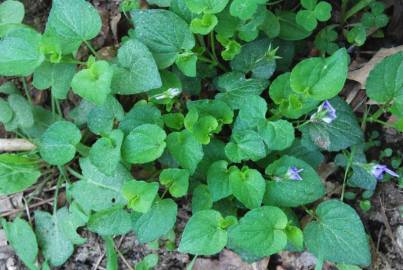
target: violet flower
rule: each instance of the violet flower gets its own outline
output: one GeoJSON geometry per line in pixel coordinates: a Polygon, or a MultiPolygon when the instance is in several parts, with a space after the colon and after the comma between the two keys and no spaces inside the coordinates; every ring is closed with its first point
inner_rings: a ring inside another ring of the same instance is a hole
{"type": "Polygon", "coordinates": [[[297,167],[293,166],[292,166],[288,169],[287,174],[288,179],[299,181],[303,180],[303,179],[300,174],[300,173],[304,171],[304,169],[298,169],[297,167]]]}
{"type": "Polygon", "coordinates": [[[330,102],[326,100],[319,106],[317,112],[312,115],[310,119],[313,121],[316,120],[320,120],[328,124],[329,124],[335,120],[337,118],[336,111],[330,103],[330,102]]]}
{"type": "Polygon", "coordinates": [[[389,169],[388,169],[386,165],[376,164],[375,164],[372,166],[371,173],[377,180],[382,180],[384,176],[386,173],[390,175],[395,177],[399,177],[399,175],[393,171],[389,169]]]}

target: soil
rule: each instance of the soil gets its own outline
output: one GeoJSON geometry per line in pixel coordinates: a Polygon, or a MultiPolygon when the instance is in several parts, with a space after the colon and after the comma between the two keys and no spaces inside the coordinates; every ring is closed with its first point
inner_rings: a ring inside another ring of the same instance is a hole
{"type": "MultiPolygon", "coordinates": [[[[391,269],[403,269],[403,197],[401,187],[394,181],[390,181],[379,184],[371,199],[372,208],[364,213],[359,206],[358,200],[354,205],[362,219],[367,232],[369,232],[371,248],[373,253],[373,260],[372,269],[386,270],[391,269]]],[[[313,269],[316,261],[314,257],[307,252],[299,253],[284,252],[273,256],[265,261],[255,265],[249,266],[239,263],[236,255],[228,251],[212,258],[200,258],[198,269],[243,269],[298,270],[313,269]]],[[[139,244],[133,233],[114,239],[121,254],[119,260],[121,269],[129,269],[127,264],[133,266],[146,255],[150,253],[158,253],[160,260],[156,270],[185,269],[192,259],[189,255],[166,251],[163,247],[165,242],[159,242],[162,248],[156,249],[139,244]]],[[[104,26],[100,35],[92,42],[97,49],[112,48],[116,44],[121,34],[127,31],[127,24],[120,18],[118,7],[120,0],[91,0],[101,14],[104,26]]],[[[102,239],[94,234],[87,231],[80,231],[81,235],[87,239],[87,243],[76,248],[74,253],[64,266],[57,269],[78,270],[105,269],[105,252],[102,239]]],[[[387,3],[395,6],[395,12],[390,14],[391,18],[391,25],[386,31],[386,37],[380,41],[369,42],[364,48],[355,50],[354,55],[360,58],[363,54],[364,58],[359,61],[368,61],[361,51],[369,50],[375,52],[381,48],[396,46],[403,43],[403,2],[398,0],[391,0],[387,3]]],[[[39,30],[43,30],[50,7],[51,0],[24,0],[26,11],[26,23],[33,26],[39,30]]],[[[371,152],[369,159],[378,160],[380,149],[387,147],[403,152],[403,135],[392,130],[384,129],[378,125],[367,127],[367,134],[376,129],[380,134],[381,145],[371,152]]],[[[2,230],[0,230],[0,270],[16,270],[25,269],[8,245],[2,230]]],[[[14,196],[0,199],[0,211],[19,208],[23,207],[22,192],[14,196]]],[[[182,232],[190,213],[187,199],[183,199],[175,230],[178,235],[182,232]]],[[[337,195],[340,188],[339,174],[331,171],[326,175],[329,194],[337,195]]],[[[46,103],[46,95],[32,88],[33,98],[39,103],[46,103]]],[[[351,100],[351,104],[358,104],[362,98],[361,91],[351,100]]],[[[76,104],[77,100],[71,99],[64,104],[64,111],[68,110],[72,104],[76,104]]],[[[0,127],[0,137],[13,136],[0,127]]],[[[348,84],[343,92],[347,98],[352,88],[348,84]]],[[[328,264],[325,269],[336,269],[328,264]]],[[[42,208],[48,209],[49,205],[44,204],[42,208]]],[[[0,83],[4,82],[4,78],[0,78],[0,83]]]]}

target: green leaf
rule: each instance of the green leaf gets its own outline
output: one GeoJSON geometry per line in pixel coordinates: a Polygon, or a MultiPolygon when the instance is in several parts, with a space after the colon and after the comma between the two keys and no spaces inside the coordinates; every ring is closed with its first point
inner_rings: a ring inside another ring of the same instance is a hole
{"type": "Polygon", "coordinates": [[[186,22],[174,13],[167,10],[149,10],[137,10],[132,12],[132,17],[135,27],[135,37],[145,44],[151,51],[160,69],[168,67],[174,63],[178,55],[183,51],[189,51],[195,46],[195,40],[186,22]]]}
{"type": "Polygon", "coordinates": [[[282,207],[295,207],[313,202],[322,197],[325,193],[325,189],[319,176],[313,168],[303,161],[290,156],[285,155],[278,160],[269,165],[266,169],[265,173],[270,176],[271,180],[267,182],[264,200],[264,204],[274,205],[282,207]],[[292,166],[299,170],[304,169],[299,174],[303,180],[294,180],[290,179],[287,173],[292,166]]]}
{"type": "Polygon", "coordinates": [[[46,31],[49,31],[65,39],[75,41],[84,41],[92,39],[97,36],[101,29],[102,24],[101,19],[96,9],[88,2],[84,0],[73,0],[69,1],[59,0],[53,0],[51,9],[46,26],[46,31]]]}
{"type": "Polygon", "coordinates": [[[292,12],[288,11],[279,11],[281,12],[276,12],[276,16],[277,15],[279,20],[280,26],[279,38],[292,41],[301,40],[307,38],[311,33],[312,32],[308,31],[296,22],[296,14],[292,12]]]}
{"type": "Polygon", "coordinates": [[[265,180],[262,176],[259,171],[244,166],[241,170],[236,167],[231,167],[230,172],[229,179],[230,187],[234,196],[246,207],[250,209],[256,208],[260,206],[262,202],[266,186],[265,180]]]}
{"type": "Polygon", "coordinates": [[[25,98],[19,95],[15,94],[11,94],[8,98],[8,104],[13,112],[13,117],[5,126],[6,130],[14,130],[18,128],[29,128],[34,125],[34,121],[33,117],[32,106],[25,98]]]}
{"type": "Polygon", "coordinates": [[[268,108],[266,100],[259,96],[255,95],[247,98],[246,102],[240,105],[240,110],[237,117],[232,130],[233,134],[235,134],[240,131],[256,131],[257,128],[260,122],[266,120],[266,115],[268,108]]]}
{"type": "Polygon", "coordinates": [[[165,235],[174,227],[176,220],[177,210],[177,206],[175,202],[171,199],[163,199],[165,200],[160,200],[154,203],[150,210],[146,213],[140,216],[135,223],[134,228],[135,233],[137,238],[140,243],[148,243],[152,241],[156,240],[165,235]]]}
{"type": "Polygon", "coordinates": [[[99,138],[92,146],[89,153],[89,157],[92,164],[98,168],[98,170],[107,175],[112,175],[119,163],[121,158],[121,146],[123,141],[124,133],[120,130],[113,130],[107,137],[99,138]]]}
{"type": "Polygon", "coordinates": [[[98,234],[102,236],[107,236],[120,235],[125,234],[131,230],[131,217],[129,213],[120,206],[119,206],[104,210],[91,215],[87,225],[89,230],[98,234]]]}
{"type": "Polygon", "coordinates": [[[303,233],[300,228],[291,225],[287,225],[285,232],[287,235],[287,239],[290,245],[297,250],[300,251],[304,250],[303,233]]]}
{"type": "Polygon", "coordinates": [[[182,130],[184,131],[170,133],[167,137],[166,142],[168,151],[178,163],[181,167],[189,170],[190,174],[194,173],[199,163],[203,157],[203,151],[202,146],[194,137],[188,130],[182,130]]]}
{"type": "Polygon", "coordinates": [[[81,138],[80,130],[76,127],[73,123],[65,121],[57,121],[48,128],[41,136],[40,141],[39,149],[41,156],[44,160],[50,164],[55,165],[63,165],[67,163],[73,159],[75,155],[76,149],[76,145],[80,142],[81,138]]]}
{"type": "Polygon", "coordinates": [[[269,256],[282,250],[287,245],[287,236],[284,230],[287,224],[287,217],[282,210],[276,207],[268,206],[264,206],[252,210],[246,213],[246,215],[240,219],[240,222],[229,230],[229,234],[228,247],[239,254],[243,254],[249,257],[262,257],[269,256]]]}
{"type": "Polygon", "coordinates": [[[263,91],[268,85],[268,82],[265,80],[257,78],[245,78],[244,73],[240,72],[230,72],[222,75],[218,77],[217,84],[218,89],[221,93],[217,94],[215,98],[223,101],[229,105],[233,109],[240,109],[243,104],[247,101],[247,97],[256,95],[260,95],[263,91]]]}
{"type": "Polygon", "coordinates": [[[313,31],[317,26],[317,21],[314,12],[309,10],[301,10],[297,13],[296,18],[296,22],[300,25],[306,30],[309,31],[313,31]]]}
{"type": "Polygon", "coordinates": [[[320,150],[314,143],[309,140],[296,139],[291,147],[282,152],[282,154],[289,155],[306,162],[307,163],[311,166],[311,167],[316,168],[325,160],[324,156],[320,151],[320,150]]]}
{"type": "Polygon", "coordinates": [[[84,177],[78,181],[73,183],[71,189],[72,197],[78,202],[81,207],[87,211],[91,210],[98,211],[108,209],[116,205],[123,205],[127,203],[126,199],[122,196],[122,188],[123,184],[133,178],[130,173],[122,164],[118,164],[118,165],[111,175],[107,175],[101,172],[96,166],[92,164],[89,158],[81,158],[79,163],[84,177]]]}
{"type": "Polygon", "coordinates": [[[122,151],[123,158],[128,162],[134,164],[141,164],[150,162],[155,160],[159,158],[162,154],[166,146],[165,139],[166,139],[166,135],[165,131],[156,125],[150,124],[144,124],[137,127],[130,132],[123,142],[122,151]]]}
{"type": "MultiPolygon", "coordinates": [[[[17,217],[12,223],[8,223],[2,218],[2,225],[9,243],[12,246],[20,260],[24,262],[27,267],[32,270],[38,269],[35,265],[38,253],[38,245],[36,237],[29,223],[21,218],[17,217]]],[[[0,10],[0,17],[1,15],[1,8],[0,10]]]]}
{"type": "Polygon", "coordinates": [[[58,99],[65,99],[70,88],[71,82],[76,71],[75,65],[71,64],[53,64],[49,62],[45,62],[35,70],[32,84],[36,88],[40,90],[51,88],[52,96],[58,99]]]}
{"type": "Polygon", "coordinates": [[[291,73],[290,82],[291,87],[295,92],[309,95],[314,99],[319,101],[331,98],[337,95],[342,89],[347,78],[348,64],[348,55],[346,50],[343,48],[335,52],[332,56],[325,58],[314,57],[303,60],[294,67],[291,73]]]}
{"type": "Polygon", "coordinates": [[[5,124],[9,123],[12,119],[14,114],[11,107],[10,106],[6,101],[1,98],[0,99],[0,123],[1,121],[4,125],[5,124]]]}
{"type": "Polygon", "coordinates": [[[12,154],[0,154],[0,195],[6,195],[22,191],[31,186],[35,183],[41,175],[39,168],[39,159],[20,155],[12,154]]]}
{"type": "Polygon", "coordinates": [[[250,0],[246,1],[240,0],[233,0],[230,7],[230,12],[232,16],[234,16],[238,17],[242,20],[247,20],[253,17],[253,16],[257,10],[260,4],[264,4],[268,1],[266,0],[250,0]]]}
{"type": "Polygon", "coordinates": [[[167,127],[175,130],[179,130],[183,128],[184,119],[184,115],[181,113],[167,113],[169,114],[165,114],[161,117],[163,117],[164,123],[167,127]]]}
{"type": "Polygon", "coordinates": [[[233,193],[230,186],[230,172],[227,167],[228,167],[228,162],[224,160],[220,160],[211,164],[208,170],[207,174],[207,178],[208,188],[210,192],[213,201],[215,202],[227,197],[233,193]]]}
{"type": "Polygon", "coordinates": [[[266,14],[266,9],[262,8],[263,9],[260,9],[254,14],[253,18],[242,24],[238,29],[239,33],[238,35],[241,40],[248,42],[255,40],[258,37],[259,33],[259,27],[265,22],[266,14]]]}
{"type": "Polygon", "coordinates": [[[249,160],[255,161],[259,160],[263,158],[267,155],[267,151],[263,140],[256,131],[249,130],[237,132],[231,136],[231,140],[225,147],[225,153],[228,158],[235,163],[239,163],[244,160],[249,160]]]}
{"type": "Polygon", "coordinates": [[[198,212],[192,216],[186,226],[181,239],[179,247],[179,251],[183,253],[188,253],[198,255],[203,255],[207,256],[215,254],[221,251],[227,243],[227,233],[223,227],[221,226],[224,219],[219,212],[212,210],[204,210],[198,212]]]}
{"type": "Polygon", "coordinates": [[[73,244],[80,245],[84,244],[86,241],[86,239],[81,237],[77,232],[78,228],[85,225],[88,221],[88,217],[82,210],[76,202],[72,202],[69,209],[66,207],[59,209],[57,213],[57,216],[61,223],[59,223],[60,229],[65,235],[73,244]]]}
{"type": "Polygon", "coordinates": [[[232,123],[233,116],[233,112],[230,107],[223,102],[218,100],[210,100],[202,99],[204,100],[191,101],[187,102],[187,106],[189,110],[184,120],[184,124],[187,130],[191,132],[200,143],[204,144],[208,144],[210,141],[210,137],[215,133],[220,133],[223,124],[228,124],[232,123]]]}
{"type": "Polygon", "coordinates": [[[21,2],[12,0],[7,0],[0,4],[0,25],[7,24],[17,24],[21,23],[24,17],[25,13],[24,6],[21,2]]]}
{"type": "Polygon", "coordinates": [[[138,212],[143,213],[148,212],[151,207],[153,202],[157,195],[159,186],[158,183],[152,182],[150,183],[142,181],[133,180],[125,183],[122,189],[123,195],[128,201],[128,207],[138,212]]]}
{"type": "Polygon", "coordinates": [[[35,230],[42,253],[46,260],[53,266],[61,266],[72,254],[74,250],[73,242],[69,238],[70,234],[66,234],[66,227],[75,232],[76,227],[84,225],[82,223],[73,227],[64,226],[63,224],[69,221],[71,217],[66,207],[57,211],[56,215],[51,215],[48,213],[41,211],[35,211],[35,230]]]}
{"type": "Polygon", "coordinates": [[[320,1],[316,6],[314,10],[315,15],[317,20],[321,21],[322,22],[329,20],[331,17],[332,6],[328,3],[324,1],[320,1]]]}
{"type": "Polygon", "coordinates": [[[95,134],[100,135],[104,135],[109,133],[112,131],[114,122],[114,115],[112,111],[108,108],[105,106],[97,106],[90,111],[87,116],[87,124],[90,131],[95,134]]]}
{"type": "Polygon", "coordinates": [[[139,262],[135,267],[135,270],[147,270],[154,269],[155,266],[157,266],[159,258],[157,254],[154,254],[152,253],[144,257],[144,259],[139,262]]]}
{"type": "Polygon", "coordinates": [[[206,35],[212,31],[217,24],[218,20],[216,16],[212,14],[202,14],[204,15],[200,18],[198,17],[193,19],[190,26],[190,30],[194,33],[204,35],[206,35]]]}
{"type": "Polygon", "coordinates": [[[273,38],[277,37],[280,33],[280,21],[278,17],[272,12],[268,10],[266,10],[265,13],[265,19],[263,23],[259,26],[259,29],[263,31],[269,38],[273,38]]]}
{"type": "Polygon", "coordinates": [[[119,128],[127,135],[134,129],[139,126],[145,124],[153,124],[157,125],[161,127],[163,126],[163,122],[160,110],[150,103],[148,103],[144,100],[140,100],[142,101],[137,102],[125,116],[120,123],[119,128]]]}
{"type": "Polygon", "coordinates": [[[213,202],[208,188],[207,185],[201,184],[199,184],[193,189],[192,194],[192,203],[191,207],[192,209],[192,213],[195,213],[204,210],[211,209],[213,205],[213,202]]]}
{"type": "Polygon", "coordinates": [[[171,0],[148,0],[146,1],[150,4],[154,4],[157,5],[161,7],[169,7],[171,3],[171,0]]]}
{"type": "Polygon", "coordinates": [[[209,14],[213,14],[220,13],[225,8],[229,1],[230,0],[185,0],[185,2],[190,11],[194,13],[201,14],[199,13],[209,14]]]}
{"type": "Polygon", "coordinates": [[[367,236],[361,221],[355,210],[348,205],[343,203],[338,200],[328,200],[320,204],[316,210],[316,220],[308,223],[304,229],[304,237],[306,246],[309,252],[313,253],[317,258],[337,263],[350,264],[354,264],[366,266],[370,265],[371,261],[371,256],[369,248],[367,236]]]}
{"type": "Polygon", "coordinates": [[[225,38],[233,38],[238,28],[241,24],[241,20],[239,18],[235,17],[230,14],[230,5],[228,5],[223,11],[216,15],[218,19],[218,23],[216,27],[215,28],[215,32],[219,35],[225,38]]]}
{"type": "Polygon", "coordinates": [[[270,78],[274,72],[276,68],[276,64],[274,58],[268,56],[271,49],[271,41],[268,39],[261,39],[248,43],[242,47],[241,51],[231,62],[231,68],[235,71],[239,71],[245,73],[252,72],[252,78],[266,79],[270,78]]]}
{"type": "Polygon", "coordinates": [[[108,95],[111,91],[111,87],[110,89],[113,73],[113,69],[108,62],[101,60],[90,64],[88,69],[84,69],[75,74],[72,80],[71,85],[73,92],[85,99],[98,105],[104,104],[108,95]]]}
{"type": "Polygon", "coordinates": [[[375,190],[378,180],[373,176],[369,170],[365,168],[365,164],[363,164],[357,163],[359,164],[354,164],[351,166],[353,171],[353,173],[349,179],[348,180],[348,185],[354,187],[359,187],[363,189],[371,190],[375,190]]]}
{"type": "Polygon", "coordinates": [[[361,268],[357,266],[353,265],[343,264],[337,264],[337,266],[336,266],[338,270],[361,270],[361,268]]]}
{"type": "Polygon", "coordinates": [[[294,129],[293,125],[289,122],[285,120],[279,120],[275,121],[261,121],[258,127],[258,132],[263,139],[266,145],[269,150],[283,150],[289,148],[292,144],[295,138],[294,129]]]}
{"type": "Polygon", "coordinates": [[[275,104],[279,105],[278,109],[281,114],[289,118],[295,119],[299,118],[303,115],[311,111],[316,107],[319,102],[312,99],[302,94],[296,93],[291,89],[290,82],[290,71],[282,74],[275,79],[270,86],[269,90],[269,94],[271,98],[275,104]]]}
{"type": "Polygon", "coordinates": [[[40,51],[41,35],[30,28],[21,28],[8,32],[0,41],[0,75],[5,76],[27,76],[33,73],[36,68],[39,67],[44,60],[44,56],[40,51]]]}
{"type": "Polygon", "coordinates": [[[112,82],[112,87],[113,93],[124,95],[135,94],[148,91],[162,86],[161,78],[155,61],[149,49],[141,42],[135,39],[131,39],[124,43],[122,47],[119,48],[118,53],[118,61],[119,65],[115,67],[112,82]]]}
{"type": "Polygon", "coordinates": [[[385,58],[372,69],[369,74],[366,83],[366,90],[368,97],[380,103],[386,103],[394,100],[403,96],[403,52],[401,52],[385,58]]]}
{"type": "Polygon", "coordinates": [[[159,177],[160,183],[166,187],[169,191],[169,192],[173,197],[178,198],[186,195],[188,190],[189,184],[189,173],[187,169],[167,168],[169,169],[164,169],[161,173],[159,177]]]}
{"type": "Polygon", "coordinates": [[[317,4],[317,0],[300,0],[301,4],[305,9],[310,10],[314,10],[314,8],[315,8],[317,4]]]}
{"type": "Polygon", "coordinates": [[[304,137],[311,140],[316,145],[322,149],[329,151],[337,151],[348,148],[353,145],[363,143],[364,138],[363,133],[351,108],[344,100],[339,97],[335,97],[328,102],[336,109],[336,119],[329,124],[322,121],[314,121],[301,128],[304,137]]]}
{"type": "Polygon", "coordinates": [[[184,52],[186,53],[179,54],[175,62],[176,65],[183,74],[189,77],[196,77],[197,56],[192,52],[184,52]]]}

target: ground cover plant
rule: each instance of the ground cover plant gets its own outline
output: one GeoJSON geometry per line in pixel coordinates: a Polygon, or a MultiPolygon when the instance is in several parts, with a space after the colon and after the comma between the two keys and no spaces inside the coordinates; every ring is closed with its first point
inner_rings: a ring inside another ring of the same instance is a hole
{"type": "MultiPolygon", "coordinates": [[[[366,230],[356,210],[349,204],[357,192],[365,192],[359,207],[366,211],[370,206],[368,199],[382,181],[400,181],[401,151],[392,160],[393,149],[385,148],[379,160],[367,159],[367,153],[375,139],[365,132],[366,125],[377,124],[403,132],[403,52],[396,52],[379,60],[371,69],[365,81],[365,99],[373,102],[362,112],[355,112],[341,93],[346,83],[354,49],[364,45],[369,38],[381,38],[389,20],[383,3],[378,1],[343,1],[335,6],[334,1],[206,0],[123,0],[120,5],[120,11],[130,27],[122,36],[112,53],[105,54],[91,43],[103,26],[100,14],[92,4],[84,0],[53,0],[44,31],[40,32],[23,23],[25,7],[19,1],[7,0],[0,4],[0,75],[8,79],[0,87],[0,121],[8,133],[23,140],[10,140],[9,153],[0,153],[0,196],[29,191],[39,195],[49,182],[52,188],[51,207],[37,208],[31,216],[21,212],[0,220],[10,245],[28,269],[48,269],[64,265],[77,247],[87,242],[81,233],[88,230],[102,237],[105,245],[108,270],[118,269],[119,252],[113,238],[133,232],[140,244],[161,246],[165,249],[191,255],[194,263],[197,258],[215,255],[226,249],[232,250],[246,262],[251,263],[285,250],[296,252],[309,251],[317,258],[316,269],[321,269],[326,261],[341,270],[372,266],[371,249],[366,230]],[[329,190],[319,168],[327,160],[338,166],[334,172],[341,187],[337,193],[329,190]],[[182,232],[176,230],[178,211],[186,207],[190,216],[182,232]],[[39,105],[33,100],[29,85],[37,91],[47,91],[46,103],[39,105]],[[59,203],[63,188],[63,205],[59,203]],[[395,120],[386,122],[385,115],[395,120]],[[71,99],[80,101],[72,106],[71,99]]],[[[134,269],[153,269],[158,263],[158,256],[149,254],[134,269]]]]}

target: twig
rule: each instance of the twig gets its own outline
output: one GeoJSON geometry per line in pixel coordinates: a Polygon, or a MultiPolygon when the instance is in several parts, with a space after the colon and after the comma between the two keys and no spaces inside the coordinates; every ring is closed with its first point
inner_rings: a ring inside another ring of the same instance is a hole
{"type": "Polygon", "coordinates": [[[380,196],[378,196],[379,202],[380,202],[380,206],[381,214],[383,218],[383,222],[385,226],[387,235],[388,235],[391,240],[393,245],[398,253],[399,253],[402,258],[403,256],[403,252],[399,245],[397,243],[394,237],[393,232],[387,218],[384,206],[382,200],[380,196]]]}
{"type": "Polygon", "coordinates": [[[123,255],[120,251],[119,248],[116,247],[116,250],[119,256],[122,260],[124,264],[128,267],[129,270],[134,270],[131,266],[130,264],[123,255]]]}
{"type": "MultiPolygon", "coordinates": [[[[96,270],[101,268],[100,264],[104,258],[106,254],[105,250],[98,259],[95,264],[92,268],[92,270],[96,270]]],[[[118,246],[117,244],[116,248],[120,248],[121,244],[122,244],[125,237],[124,235],[119,239],[118,246]]]]}
{"type": "Polygon", "coordinates": [[[14,138],[10,139],[0,139],[0,152],[14,152],[27,151],[31,151],[35,149],[36,145],[25,139],[19,139],[14,138]]]}
{"type": "MultiPolygon", "coordinates": [[[[17,209],[16,209],[3,213],[1,213],[0,217],[6,217],[17,213],[26,209],[25,207],[17,209]]],[[[53,201],[53,198],[49,198],[49,199],[44,200],[40,202],[33,204],[27,207],[30,209],[43,205],[49,203],[53,201]]]]}

